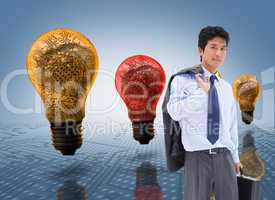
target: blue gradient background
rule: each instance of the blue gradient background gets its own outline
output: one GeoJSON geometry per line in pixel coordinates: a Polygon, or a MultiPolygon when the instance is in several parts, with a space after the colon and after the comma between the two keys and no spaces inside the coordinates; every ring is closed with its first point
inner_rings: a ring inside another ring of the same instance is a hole
{"type": "MultiPolygon", "coordinates": [[[[1,1],[0,13],[1,33],[1,58],[0,79],[2,84],[5,77],[14,70],[25,69],[25,59],[33,41],[44,32],[57,27],[68,27],[83,33],[94,43],[98,51],[100,62],[100,69],[104,72],[99,74],[87,103],[87,117],[92,117],[96,115],[99,121],[107,116],[113,119],[119,118],[123,121],[127,121],[127,110],[115,91],[113,76],[117,67],[126,57],[137,54],[146,54],[156,59],[163,65],[168,77],[173,73],[183,67],[190,66],[200,61],[197,51],[197,39],[200,29],[207,25],[221,25],[230,33],[231,41],[225,64],[220,69],[226,78],[231,84],[237,75],[245,73],[255,74],[260,79],[261,72],[274,66],[274,59],[275,43],[274,34],[275,26],[273,10],[275,4],[270,1],[257,2],[247,1],[213,1],[209,2],[189,1],[121,1],[74,1],[70,0],[64,1],[18,1],[1,1]]],[[[13,106],[20,108],[35,108],[35,92],[26,75],[14,77],[8,86],[8,99],[13,106]]],[[[38,110],[30,114],[16,114],[10,111],[1,100],[0,109],[2,114],[1,123],[26,123],[33,122],[33,119],[45,122],[44,113],[38,110]]],[[[262,118],[261,99],[256,110],[256,117],[262,118]]],[[[160,105],[157,112],[160,113],[160,105]]]]}
{"type": "Polygon", "coordinates": [[[275,87],[275,41],[274,37],[275,29],[274,13],[275,1],[227,1],[223,0],[201,1],[173,0],[169,1],[155,0],[148,1],[115,0],[85,0],[79,1],[67,0],[52,1],[32,0],[5,0],[0,3],[0,83],[1,89],[0,114],[0,199],[53,199],[60,189],[66,186],[66,180],[73,179],[85,188],[90,199],[103,199],[96,197],[106,195],[113,199],[113,192],[120,193],[117,199],[127,199],[132,196],[135,189],[136,169],[145,161],[149,161],[157,168],[159,181],[165,199],[182,199],[182,170],[172,174],[167,171],[163,136],[157,125],[162,126],[161,106],[163,94],[159,102],[155,126],[158,133],[148,146],[139,145],[132,137],[131,125],[128,118],[127,109],[115,90],[114,77],[117,66],[127,57],[138,54],[146,54],[158,60],[162,65],[168,78],[178,70],[199,63],[197,41],[199,30],[208,25],[221,25],[230,33],[231,41],[225,63],[220,69],[225,79],[231,83],[240,74],[255,74],[262,87],[261,93],[256,104],[255,119],[249,127],[239,120],[239,139],[241,148],[244,134],[251,132],[255,139],[257,150],[265,163],[265,175],[262,181],[262,196],[264,200],[274,200],[275,132],[275,107],[274,103],[275,87]],[[26,73],[25,60],[33,41],[42,33],[58,27],[71,28],[84,34],[95,44],[99,55],[100,71],[86,103],[86,114],[84,126],[84,143],[74,157],[63,157],[51,146],[49,127],[41,102],[29,80],[26,73]],[[13,113],[4,99],[7,94],[8,102],[17,108],[33,110],[27,114],[13,113]],[[9,82],[6,94],[3,89],[9,76],[19,71],[25,74],[15,77],[9,82]]]}

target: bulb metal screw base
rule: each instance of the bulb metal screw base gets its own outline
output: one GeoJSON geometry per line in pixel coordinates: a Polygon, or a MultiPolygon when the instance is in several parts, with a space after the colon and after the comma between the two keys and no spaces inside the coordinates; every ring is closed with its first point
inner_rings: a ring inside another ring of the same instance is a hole
{"type": "Polygon", "coordinates": [[[242,111],[241,113],[242,117],[242,121],[247,124],[250,124],[253,120],[253,111],[242,111]]]}
{"type": "Polygon", "coordinates": [[[153,121],[140,121],[136,122],[132,122],[133,132],[133,136],[135,140],[139,141],[140,144],[149,144],[149,142],[154,136],[154,128],[153,121]]]}
{"type": "Polygon", "coordinates": [[[82,144],[82,133],[81,120],[80,122],[70,121],[65,121],[67,122],[57,123],[51,123],[52,141],[52,143],[56,150],[59,150],[62,154],[63,155],[74,155],[76,151],[82,144]]]}

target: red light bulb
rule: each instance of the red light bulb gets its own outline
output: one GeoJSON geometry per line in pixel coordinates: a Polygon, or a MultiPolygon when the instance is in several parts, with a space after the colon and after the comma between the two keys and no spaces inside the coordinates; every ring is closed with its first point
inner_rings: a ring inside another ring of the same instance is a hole
{"type": "Polygon", "coordinates": [[[157,179],[157,171],[156,167],[149,162],[143,162],[136,170],[136,187],[134,196],[134,200],[163,200],[163,195],[157,179]]]}
{"type": "Polygon", "coordinates": [[[134,138],[142,144],[148,144],[150,140],[154,137],[154,129],[153,124],[156,114],[156,107],[161,94],[164,88],[166,79],[164,70],[160,64],[154,59],[150,57],[143,55],[136,55],[128,58],[121,63],[118,68],[116,72],[115,79],[116,88],[121,97],[126,105],[128,109],[128,116],[132,122],[133,130],[133,134],[134,138]]]}

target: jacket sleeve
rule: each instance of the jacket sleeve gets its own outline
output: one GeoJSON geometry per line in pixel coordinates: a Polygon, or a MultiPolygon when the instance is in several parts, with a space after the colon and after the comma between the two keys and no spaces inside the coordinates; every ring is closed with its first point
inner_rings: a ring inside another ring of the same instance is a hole
{"type": "Polygon", "coordinates": [[[179,121],[183,118],[187,116],[188,113],[185,105],[186,100],[189,95],[189,91],[188,91],[186,86],[187,82],[186,78],[183,77],[185,76],[177,76],[172,80],[171,84],[170,93],[170,97],[169,101],[167,105],[167,110],[169,114],[173,120],[179,121]]]}

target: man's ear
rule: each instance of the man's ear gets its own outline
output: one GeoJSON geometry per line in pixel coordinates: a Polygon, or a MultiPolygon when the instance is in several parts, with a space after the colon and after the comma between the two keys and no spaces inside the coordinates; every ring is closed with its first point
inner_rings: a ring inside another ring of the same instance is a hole
{"type": "Polygon", "coordinates": [[[203,49],[199,47],[198,50],[200,56],[202,57],[203,53],[203,49]]]}

